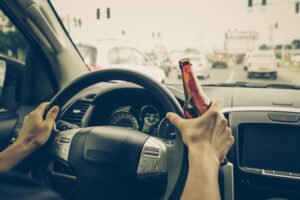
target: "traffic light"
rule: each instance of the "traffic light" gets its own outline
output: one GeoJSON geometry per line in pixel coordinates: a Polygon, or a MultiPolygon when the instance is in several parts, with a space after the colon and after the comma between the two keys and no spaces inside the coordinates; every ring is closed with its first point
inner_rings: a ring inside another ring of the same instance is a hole
{"type": "Polygon", "coordinates": [[[296,2],[295,7],[295,12],[298,13],[299,13],[300,7],[300,2],[296,2]]]}
{"type": "Polygon", "coordinates": [[[253,0],[248,0],[248,7],[251,8],[253,7],[253,0]]]}
{"type": "Polygon", "coordinates": [[[108,8],[106,9],[107,19],[110,19],[111,14],[110,9],[111,8],[108,8]]]}
{"type": "Polygon", "coordinates": [[[253,0],[248,0],[248,12],[252,12],[253,10],[253,0]]]}
{"type": "Polygon", "coordinates": [[[265,11],[267,7],[267,0],[262,0],[262,5],[261,3],[262,8],[261,6],[262,11],[265,11]]]}
{"type": "Polygon", "coordinates": [[[96,19],[98,19],[99,21],[100,17],[100,9],[98,7],[96,10],[96,19]]]}

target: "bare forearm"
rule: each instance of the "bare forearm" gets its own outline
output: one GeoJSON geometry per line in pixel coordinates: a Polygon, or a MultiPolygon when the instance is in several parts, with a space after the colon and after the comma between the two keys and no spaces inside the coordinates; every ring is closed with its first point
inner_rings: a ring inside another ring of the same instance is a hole
{"type": "Polygon", "coordinates": [[[218,181],[219,162],[217,158],[212,156],[212,154],[208,153],[205,149],[202,151],[197,150],[197,154],[190,150],[189,153],[189,171],[185,187],[182,196],[182,200],[220,200],[220,195],[218,181]]]}
{"type": "Polygon", "coordinates": [[[9,171],[32,152],[27,151],[29,150],[24,149],[22,145],[14,144],[12,145],[0,153],[0,172],[5,172],[9,171]]]}

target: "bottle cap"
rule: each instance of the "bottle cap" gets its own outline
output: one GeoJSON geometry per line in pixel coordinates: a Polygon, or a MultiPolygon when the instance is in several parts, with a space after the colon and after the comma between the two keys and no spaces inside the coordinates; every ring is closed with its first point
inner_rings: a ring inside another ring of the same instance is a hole
{"type": "Polygon", "coordinates": [[[180,60],[179,62],[180,70],[183,66],[187,65],[191,65],[190,60],[189,58],[184,58],[180,60]]]}

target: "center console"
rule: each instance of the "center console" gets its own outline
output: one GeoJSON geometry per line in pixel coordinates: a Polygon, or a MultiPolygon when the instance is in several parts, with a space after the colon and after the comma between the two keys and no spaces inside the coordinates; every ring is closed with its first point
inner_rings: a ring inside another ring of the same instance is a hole
{"type": "Polygon", "coordinates": [[[285,110],[281,108],[272,107],[268,108],[256,107],[250,107],[246,108],[233,108],[229,113],[229,122],[236,139],[235,146],[230,153],[229,158],[234,164],[234,187],[235,199],[252,200],[289,199],[300,199],[300,134],[299,109],[291,109],[285,110]]]}
{"type": "Polygon", "coordinates": [[[288,178],[296,178],[300,180],[300,126],[280,124],[255,123],[251,124],[240,124],[238,129],[239,133],[239,160],[240,168],[245,171],[259,174],[281,176],[288,178]]]}

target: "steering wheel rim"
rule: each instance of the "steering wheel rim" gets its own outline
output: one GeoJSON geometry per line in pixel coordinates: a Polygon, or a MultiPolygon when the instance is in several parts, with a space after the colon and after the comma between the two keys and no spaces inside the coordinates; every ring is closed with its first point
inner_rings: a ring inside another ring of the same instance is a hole
{"type": "MultiPolygon", "coordinates": [[[[48,109],[55,105],[59,106],[61,108],[76,94],[84,89],[97,83],[106,82],[116,80],[130,82],[140,86],[144,88],[159,100],[167,112],[174,112],[182,116],[184,115],[180,105],[173,94],[163,85],[158,83],[150,77],[140,73],[132,71],[120,69],[107,69],[86,74],[76,79],[54,96],[49,104],[48,109]]],[[[178,134],[172,148],[168,148],[168,161],[173,163],[177,160],[178,165],[174,166],[168,166],[168,180],[166,190],[162,199],[180,199],[181,194],[187,174],[187,151],[182,139],[181,134],[178,134]]],[[[45,155],[49,150],[54,137],[50,137],[48,143],[42,148],[35,153],[35,157],[40,159],[41,155],[45,155]]],[[[41,178],[41,177],[45,178],[43,167],[40,165],[36,165],[33,169],[33,176],[41,178]]]]}

